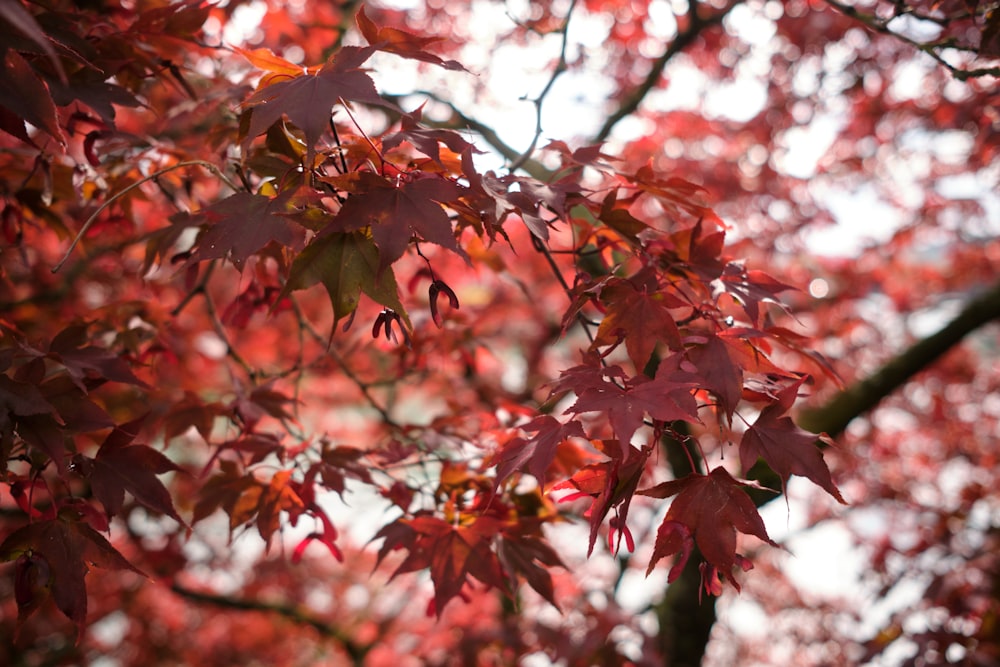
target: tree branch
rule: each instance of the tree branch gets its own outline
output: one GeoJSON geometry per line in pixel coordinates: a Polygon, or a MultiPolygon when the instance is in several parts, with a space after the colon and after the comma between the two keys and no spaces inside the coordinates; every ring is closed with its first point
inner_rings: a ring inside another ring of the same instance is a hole
{"type": "MultiPolygon", "coordinates": [[[[950,63],[939,53],[939,49],[953,49],[963,51],[974,51],[971,49],[959,47],[950,41],[936,42],[922,42],[890,29],[889,23],[902,14],[896,14],[888,19],[882,19],[877,16],[861,12],[854,6],[845,4],[837,0],[825,0],[827,4],[839,12],[862,23],[873,31],[890,36],[928,55],[951,72],[956,79],[963,81],[973,78],[989,76],[1000,77],[1000,67],[969,69],[956,66],[950,63]]],[[[916,17],[921,20],[929,20],[923,17],[916,17]]]]}
{"type": "Polygon", "coordinates": [[[542,108],[544,100],[551,90],[555,82],[568,68],[566,58],[566,52],[568,44],[568,33],[569,25],[577,0],[572,0],[562,26],[559,31],[562,35],[560,52],[556,67],[541,93],[532,101],[536,110],[536,129],[529,147],[516,159],[511,163],[509,170],[513,172],[520,168],[533,154],[542,133],[542,108]]]}
{"type": "Polygon", "coordinates": [[[938,332],[918,341],[886,363],[876,372],[867,378],[842,391],[821,407],[803,411],[797,420],[802,427],[814,432],[824,432],[831,436],[839,436],[853,419],[867,412],[916,374],[929,366],[971,332],[993,320],[1000,318],[1000,281],[969,303],[956,317],[938,332]]]}
{"type": "Polygon", "coordinates": [[[618,109],[610,114],[595,138],[595,143],[603,142],[610,134],[617,123],[635,112],[649,93],[659,82],[666,66],[671,60],[694,42],[704,29],[720,24],[732,9],[743,1],[738,0],[724,9],[706,18],[702,18],[698,12],[698,2],[692,2],[688,15],[689,25],[684,31],[679,32],[663,53],[654,61],[650,70],[643,82],[625,97],[618,109]]]}
{"type": "Polygon", "coordinates": [[[362,665],[371,645],[363,645],[356,642],[349,633],[342,630],[311,614],[299,606],[226,596],[213,593],[192,590],[174,582],[170,587],[175,594],[194,602],[243,611],[258,611],[276,614],[299,625],[313,627],[321,636],[337,641],[356,665],[362,665]]]}

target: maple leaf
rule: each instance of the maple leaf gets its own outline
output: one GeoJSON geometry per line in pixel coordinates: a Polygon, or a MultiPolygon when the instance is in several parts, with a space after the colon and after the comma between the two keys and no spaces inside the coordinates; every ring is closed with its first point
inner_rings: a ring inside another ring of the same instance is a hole
{"type": "Polygon", "coordinates": [[[674,350],[682,349],[680,332],[668,309],[689,305],[678,297],[658,289],[654,281],[652,285],[644,284],[638,288],[632,280],[618,279],[611,281],[601,289],[600,297],[607,311],[599,327],[591,349],[609,345],[616,345],[624,339],[629,357],[638,371],[643,371],[657,344],[660,340],[674,350]]]}
{"type": "Polygon", "coordinates": [[[638,243],[638,235],[645,230],[650,226],[636,218],[629,212],[628,207],[633,202],[629,200],[621,200],[617,198],[617,190],[612,190],[604,197],[598,217],[606,225],[634,243],[638,243]]]}
{"type": "Polygon", "coordinates": [[[440,144],[444,144],[450,150],[458,156],[466,151],[481,152],[457,132],[445,129],[431,129],[420,126],[423,104],[414,111],[401,117],[401,131],[383,137],[381,144],[384,151],[389,151],[406,140],[424,154],[443,166],[440,154],[440,144]]]}
{"type": "Polygon", "coordinates": [[[263,417],[267,415],[276,419],[294,421],[294,417],[288,410],[288,405],[292,405],[297,401],[272,388],[271,382],[255,387],[247,394],[245,390],[241,390],[231,405],[233,414],[242,422],[246,430],[252,431],[263,417]]]}
{"type": "Polygon", "coordinates": [[[312,465],[307,472],[303,483],[303,487],[309,487],[314,479],[318,476],[322,479],[324,488],[337,493],[342,497],[346,488],[346,482],[347,478],[360,480],[368,484],[374,483],[369,470],[362,459],[367,453],[357,448],[343,445],[334,447],[324,442],[320,461],[312,465]]]}
{"type": "Polygon", "coordinates": [[[252,433],[244,435],[238,439],[225,442],[220,445],[220,449],[231,449],[235,451],[251,455],[247,465],[258,463],[273,454],[280,460],[284,460],[284,450],[279,439],[275,435],[264,433],[252,433]]]}
{"type": "MultiPolygon", "coordinates": [[[[463,154],[463,171],[469,180],[473,196],[482,214],[490,224],[491,229],[496,229],[509,213],[517,213],[533,235],[543,241],[549,238],[549,223],[541,216],[539,192],[532,193],[530,185],[533,181],[510,174],[499,178],[490,170],[483,174],[474,173],[471,155],[468,151],[463,154]],[[518,186],[517,190],[511,189],[514,184],[518,186]]],[[[561,203],[557,196],[551,202],[558,207],[561,203]]]]}
{"type": "Polygon", "coordinates": [[[103,536],[83,521],[79,521],[72,511],[62,511],[59,517],[32,523],[13,532],[0,545],[0,561],[18,560],[15,575],[15,596],[19,611],[18,626],[50,595],[60,611],[76,625],[78,633],[82,632],[87,613],[87,598],[85,579],[89,565],[110,569],[127,569],[145,576],[122,556],[103,536]]]}
{"type": "Polygon", "coordinates": [[[457,244],[453,227],[441,204],[457,199],[464,193],[464,189],[456,183],[437,176],[428,176],[402,182],[398,185],[378,175],[365,172],[331,179],[353,191],[327,229],[334,231],[352,231],[370,227],[372,236],[379,251],[378,275],[402,256],[414,235],[423,240],[434,243],[454,252],[468,260],[466,253],[457,244]]]}
{"type": "Polygon", "coordinates": [[[710,335],[703,344],[693,345],[686,350],[687,356],[696,367],[705,387],[714,393],[722,410],[731,421],[734,411],[742,396],[743,382],[743,367],[733,359],[727,344],[717,335],[710,335]]]}
{"type": "Polygon", "coordinates": [[[559,606],[555,598],[553,580],[547,567],[565,567],[558,555],[551,547],[539,538],[525,535],[512,536],[506,531],[497,543],[497,557],[512,581],[520,574],[531,587],[558,610],[559,606]]]}
{"type": "Polygon", "coordinates": [[[47,439],[34,440],[21,431],[23,424],[33,419],[49,417],[54,411],[53,406],[48,403],[37,386],[13,380],[4,374],[0,374],[0,473],[6,472],[8,459],[13,448],[15,432],[49,455],[61,469],[66,465],[63,461],[65,454],[62,444],[54,450],[47,443],[47,439]]]}
{"type": "Polygon", "coordinates": [[[259,482],[251,476],[242,475],[236,462],[222,458],[219,462],[219,473],[212,476],[201,488],[198,500],[193,511],[192,523],[197,523],[210,515],[221,507],[230,515],[230,531],[247,521],[253,512],[244,513],[241,508],[248,507],[255,510],[259,501],[262,488],[259,482]],[[250,500],[244,500],[244,496],[249,496],[250,500]]]}
{"type": "Polygon", "coordinates": [[[570,437],[586,438],[581,422],[572,420],[564,424],[549,415],[541,415],[521,427],[524,431],[536,433],[530,438],[517,437],[506,443],[495,456],[497,468],[495,487],[497,487],[515,471],[526,465],[528,472],[536,478],[541,485],[545,485],[545,474],[555,457],[557,448],[570,437]]]}
{"type": "Polygon", "coordinates": [[[381,529],[371,540],[384,539],[376,559],[379,564],[390,551],[407,549],[408,555],[392,574],[393,578],[400,574],[429,568],[435,591],[431,608],[439,617],[447,603],[456,596],[461,596],[469,575],[491,587],[504,588],[503,571],[497,556],[491,548],[491,540],[499,531],[498,521],[482,515],[466,525],[454,526],[440,518],[424,515],[411,518],[401,518],[381,529]]]}
{"type": "Polygon", "coordinates": [[[685,212],[701,221],[706,220],[721,225],[721,220],[712,209],[704,205],[702,198],[706,191],[704,187],[675,176],[664,178],[659,176],[648,163],[642,167],[633,175],[629,177],[641,190],[656,197],[666,210],[675,218],[680,211],[685,212]]]}
{"type": "Polygon", "coordinates": [[[186,525],[174,508],[170,493],[156,475],[181,469],[160,452],[145,445],[131,445],[138,432],[138,422],[131,422],[114,429],[105,439],[94,458],[79,454],[73,457],[73,467],[90,481],[94,495],[102,504],[108,517],[116,516],[123,507],[126,490],[141,504],[154,511],[171,517],[181,524],[186,525]]]}
{"type": "Polygon", "coordinates": [[[20,2],[0,2],[0,17],[11,26],[28,38],[46,54],[56,71],[60,80],[64,81],[66,77],[62,64],[53,46],[53,42],[38,23],[35,18],[20,2]]]}
{"type": "Polygon", "coordinates": [[[775,279],[763,271],[755,270],[749,270],[737,264],[731,263],[724,268],[721,282],[727,292],[739,302],[750,319],[755,325],[759,324],[761,315],[760,304],[765,303],[776,304],[784,308],[777,296],[781,292],[794,289],[794,288],[775,279]]]}
{"type": "Polygon", "coordinates": [[[309,150],[313,150],[320,137],[329,126],[331,110],[340,101],[355,101],[395,109],[394,105],[379,96],[372,80],[360,67],[377,49],[371,47],[344,47],[316,73],[304,73],[294,78],[277,81],[259,90],[244,102],[244,107],[252,111],[244,151],[249,140],[263,133],[284,115],[296,126],[303,131],[309,150]]]}
{"type": "Polygon", "coordinates": [[[716,225],[704,225],[704,219],[700,218],[691,228],[681,230],[670,235],[672,243],[680,259],[698,276],[707,281],[712,281],[719,277],[726,268],[721,258],[725,240],[725,231],[721,223],[716,218],[716,225]]]}
{"type": "Polygon", "coordinates": [[[14,49],[5,49],[4,58],[0,72],[0,106],[4,107],[20,120],[21,124],[19,130],[15,125],[10,133],[22,139],[27,137],[23,123],[26,122],[44,131],[55,139],[61,145],[65,146],[66,140],[60,127],[55,104],[47,86],[38,76],[27,61],[14,49]]]}
{"type": "Polygon", "coordinates": [[[461,64],[453,60],[446,61],[435,55],[423,50],[429,45],[444,40],[439,37],[423,37],[391,27],[379,27],[368,17],[363,6],[356,15],[356,22],[361,33],[371,46],[380,50],[407,58],[435,64],[450,70],[467,71],[461,64]]]}
{"type": "Polygon", "coordinates": [[[169,441],[194,427],[206,442],[210,441],[216,418],[225,415],[229,412],[222,404],[215,402],[206,403],[199,397],[191,392],[186,392],[184,398],[173,402],[163,420],[164,441],[169,441]]]}
{"type": "Polygon", "coordinates": [[[69,375],[77,386],[86,393],[88,389],[86,382],[91,379],[102,381],[107,380],[135,385],[148,389],[148,385],[135,376],[127,362],[118,355],[106,349],[86,344],[89,324],[84,322],[71,325],[59,332],[50,343],[47,357],[64,365],[69,375]]]}
{"type": "MultiPolygon", "coordinates": [[[[554,486],[553,491],[572,489],[577,491],[561,498],[559,502],[567,502],[584,497],[592,497],[591,505],[585,513],[591,527],[588,550],[588,556],[592,553],[600,526],[612,508],[616,510],[614,525],[620,530],[619,535],[627,535],[626,522],[631,500],[641,479],[645,463],[653,449],[647,447],[640,450],[631,446],[623,447],[616,441],[593,441],[591,442],[609,456],[611,460],[585,466],[569,479],[554,486]]],[[[612,545],[612,550],[617,551],[616,545],[612,545]]]]}
{"type": "Polygon", "coordinates": [[[823,437],[801,429],[785,413],[790,409],[805,377],[778,393],[777,402],[764,408],[753,424],[749,426],[742,436],[740,444],[740,462],[745,473],[761,458],[781,477],[783,489],[792,474],[806,477],[825,490],[842,504],[847,504],[835,484],[817,443],[823,437]]]}
{"type": "Polygon", "coordinates": [[[623,369],[616,365],[605,368],[594,363],[577,366],[563,372],[560,378],[553,386],[553,393],[563,390],[575,391],[579,399],[565,411],[574,413],[605,412],[615,435],[623,448],[627,448],[635,432],[643,425],[644,415],[666,422],[677,420],[700,423],[697,413],[697,404],[691,391],[696,385],[693,374],[680,369],[681,355],[674,355],[661,362],[653,379],[643,376],[627,377],[623,369]]]}
{"type": "Polygon", "coordinates": [[[208,224],[207,229],[199,236],[196,249],[190,258],[191,262],[223,258],[229,258],[237,268],[241,270],[247,258],[273,241],[288,247],[296,247],[301,243],[305,231],[290,224],[289,218],[295,213],[289,211],[290,194],[285,193],[273,198],[258,194],[239,192],[191,216],[187,225],[208,224]]]}
{"type": "Polygon", "coordinates": [[[305,508],[305,504],[297,492],[292,478],[293,470],[281,470],[274,474],[266,488],[261,495],[257,509],[257,526],[260,534],[269,549],[273,534],[280,527],[280,515],[283,511],[288,513],[293,524],[305,508]]]}
{"type": "Polygon", "coordinates": [[[671,554],[682,553],[669,574],[676,580],[692,550],[692,540],[709,564],[714,567],[739,590],[739,585],[732,577],[733,569],[744,562],[736,552],[736,531],[754,536],[772,545],[777,546],[768,536],[763,522],[751,498],[740,486],[745,483],[735,479],[722,467],[716,467],[707,475],[695,473],[637,492],[641,495],[657,498],[666,498],[676,495],[659,529],[647,573],[651,572],[658,561],[671,554]]]}
{"type": "Polygon", "coordinates": [[[572,167],[593,166],[597,168],[608,168],[606,161],[618,159],[616,157],[602,152],[602,144],[595,144],[581,147],[574,150],[565,142],[560,140],[551,140],[541,150],[556,152],[560,157],[563,165],[572,167]]]}
{"type": "Polygon", "coordinates": [[[233,51],[242,56],[255,67],[272,75],[276,74],[283,78],[295,77],[303,73],[303,67],[295,64],[273,53],[270,49],[260,48],[251,50],[242,48],[238,46],[232,46],[233,51]]]}
{"type": "Polygon", "coordinates": [[[304,289],[321,282],[328,293],[332,304],[336,321],[354,312],[358,304],[360,293],[364,292],[368,297],[402,315],[409,325],[407,314],[399,299],[397,284],[391,266],[379,272],[379,252],[370,238],[360,231],[347,233],[326,231],[319,234],[296,258],[292,264],[287,281],[278,300],[294,290],[304,289]]]}
{"type": "Polygon", "coordinates": [[[54,407],[62,424],[67,429],[79,432],[87,432],[105,429],[114,426],[113,420],[109,414],[82,391],[68,374],[59,374],[48,379],[39,387],[48,403],[54,407]]]}

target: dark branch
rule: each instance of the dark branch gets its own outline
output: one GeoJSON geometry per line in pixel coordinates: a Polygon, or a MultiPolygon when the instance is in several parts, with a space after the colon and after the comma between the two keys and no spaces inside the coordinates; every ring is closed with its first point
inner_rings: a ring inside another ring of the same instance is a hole
{"type": "MultiPolygon", "coordinates": [[[[877,16],[859,11],[856,7],[842,3],[838,0],[825,0],[827,4],[839,12],[862,23],[874,32],[890,36],[928,55],[951,72],[956,79],[963,81],[973,78],[991,76],[996,77],[1000,76],[1000,67],[966,69],[949,63],[943,56],[940,51],[946,49],[975,52],[974,49],[960,47],[951,41],[935,42],[922,42],[890,29],[890,22],[901,14],[897,14],[887,19],[882,19],[877,16]]],[[[928,20],[923,17],[917,17],[921,20],[928,20]]]]}
{"type": "Polygon", "coordinates": [[[371,646],[359,644],[344,631],[312,615],[300,607],[292,605],[240,598],[193,590],[175,583],[170,586],[174,593],[191,601],[231,609],[246,611],[256,611],[277,614],[299,625],[313,627],[321,636],[337,641],[355,664],[361,665],[371,646]]]}
{"type": "Polygon", "coordinates": [[[915,375],[929,366],[973,331],[995,319],[1000,319],[1000,281],[990,289],[968,303],[956,317],[937,333],[920,340],[882,366],[876,373],[846,389],[819,408],[805,411],[799,416],[798,421],[802,427],[815,432],[824,432],[832,436],[840,435],[853,419],[867,412],[915,375]]]}
{"type": "Polygon", "coordinates": [[[536,110],[536,129],[529,147],[515,160],[511,163],[509,170],[513,172],[520,168],[532,156],[542,133],[542,109],[544,100],[561,74],[567,70],[566,52],[568,44],[568,32],[570,20],[577,1],[572,0],[562,26],[559,31],[562,35],[561,45],[558,62],[542,92],[532,101],[536,110]]]}
{"type": "Polygon", "coordinates": [[[635,112],[649,93],[660,81],[666,65],[676,56],[693,43],[706,28],[720,24],[725,17],[742,0],[738,0],[721,11],[705,18],[699,16],[697,3],[691,4],[688,27],[677,35],[667,48],[653,63],[649,73],[642,83],[624,99],[618,109],[610,114],[595,138],[596,143],[603,142],[619,122],[635,112]]]}

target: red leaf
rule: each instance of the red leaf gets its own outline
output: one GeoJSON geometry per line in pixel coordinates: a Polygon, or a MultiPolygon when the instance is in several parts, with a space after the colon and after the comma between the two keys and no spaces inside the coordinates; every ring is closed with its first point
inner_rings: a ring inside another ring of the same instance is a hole
{"type": "Polygon", "coordinates": [[[19,560],[15,578],[15,595],[19,609],[19,625],[41,602],[49,589],[59,610],[82,631],[86,619],[87,601],[85,578],[90,565],[111,569],[128,569],[145,576],[142,572],[133,566],[101,535],[85,523],[63,517],[32,523],[11,533],[0,546],[0,561],[19,560]]]}
{"type": "Polygon", "coordinates": [[[498,486],[514,472],[523,466],[527,467],[529,473],[536,478],[541,485],[545,485],[545,474],[555,457],[557,448],[570,437],[587,438],[579,421],[572,420],[564,424],[549,415],[543,415],[520,427],[525,431],[536,433],[530,438],[518,437],[506,443],[495,457],[497,467],[496,482],[498,486]]]}
{"type": "Polygon", "coordinates": [[[176,512],[169,492],[156,475],[181,469],[160,452],[145,445],[130,445],[137,432],[137,426],[134,422],[117,428],[108,436],[93,459],[80,454],[74,456],[74,466],[90,481],[94,495],[102,504],[109,518],[120,512],[124,503],[124,495],[127,490],[140,503],[151,510],[171,517],[183,525],[183,521],[176,512]]]}
{"type": "Polygon", "coordinates": [[[3,106],[20,118],[50,135],[61,145],[65,145],[65,138],[60,127],[55,104],[47,86],[38,76],[27,61],[14,49],[6,49],[0,76],[0,98],[3,106]]]}
{"type": "Polygon", "coordinates": [[[760,324],[761,309],[759,304],[764,303],[781,304],[777,294],[794,288],[775,279],[762,271],[756,270],[746,270],[743,266],[736,264],[730,264],[725,267],[722,277],[722,284],[726,291],[737,299],[754,325],[760,324]]]}
{"type": "Polygon", "coordinates": [[[49,347],[48,357],[63,364],[73,380],[82,391],[87,392],[85,380],[92,379],[107,380],[135,385],[145,388],[149,387],[134,375],[128,363],[118,355],[101,347],[87,345],[87,332],[89,325],[85,323],[71,325],[64,329],[53,338],[49,347]]]}
{"type": "Polygon", "coordinates": [[[392,104],[382,99],[378,94],[372,80],[359,66],[376,50],[372,47],[344,47],[316,73],[304,73],[294,78],[273,83],[258,91],[243,104],[252,110],[247,141],[263,133],[284,115],[304,132],[309,150],[313,149],[319,138],[328,127],[332,108],[342,100],[361,102],[374,105],[393,108],[392,104]]]}
{"type": "Polygon", "coordinates": [[[547,568],[556,566],[565,567],[554,550],[540,539],[528,536],[506,536],[499,541],[497,551],[499,560],[512,581],[519,574],[524,577],[528,584],[546,600],[558,609],[559,607],[555,599],[552,577],[547,568]]]}
{"type": "Polygon", "coordinates": [[[499,529],[496,521],[488,517],[481,517],[468,526],[455,527],[441,519],[429,516],[419,516],[412,519],[400,519],[382,528],[372,540],[385,539],[378,555],[378,563],[392,550],[407,549],[409,554],[393,573],[393,577],[399,574],[429,568],[435,590],[432,608],[439,617],[447,603],[456,596],[460,596],[470,576],[490,586],[501,587],[504,582],[500,564],[489,542],[499,529]]]}
{"type": "Polygon", "coordinates": [[[462,65],[453,60],[444,61],[439,57],[423,50],[426,46],[444,40],[439,37],[423,37],[390,27],[379,27],[367,16],[363,5],[356,15],[357,25],[362,34],[372,47],[407,58],[435,64],[450,70],[466,71],[462,65]]]}
{"type": "Polygon", "coordinates": [[[56,70],[60,80],[65,80],[66,76],[61,63],[49,38],[30,12],[19,2],[0,2],[0,17],[32,41],[43,50],[56,70]]]}
{"type": "Polygon", "coordinates": [[[384,151],[388,151],[406,141],[439,164],[443,165],[440,155],[440,144],[444,144],[454,153],[459,155],[467,150],[478,152],[476,148],[457,132],[452,130],[423,128],[419,125],[422,115],[422,107],[409,114],[403,114],[401,121],[401,131],[383,137],[381,144],[384,151]]]}
{"type": "Polygon", "coordinates": [[[279,527],[280,514],[288,511],[293,521],[304,511],[305,505],[294,488],[291,478],[294,470],[282,470],[275,473],[267,487],[261,495],[257,509],[257,525],[259,533],[269,547],[273,535],[279,527]]]}
{"type": "Polygon", "coordinates": [[[348,184],[355,193],[348,198],[328,229],[338,231],[352,231],[369,227],[379,251],[378,277],[390,265],[402,256],[413,237],[440,245],[466,258],[466,254],[457,244],[452,223],[440,204],[457,199],[463,194],[463,188],[452,181],[432,176],[396,184],[380,176],[369,173],[359,173],[335,180],[340,183],[348,184]]]}
{"type": "Polygon", "coordinates": [[[711,334],[703,345],[693,345],[686,350],[689,359],[696,366],[705,386],[717,397],[720,407],[730,420],[742,395],[743,383],[743,367],[732,358],[728,345],[718,336],[711,334]]]}
{"type": "MultiPolygon", "coordinates": [[[[588,551],[588,555],[593,551],[600,526],[612,508],[617,509],[613,527],[623,536],[630,503],[640,480],[651,449],[639,450],[631,446],[624,447],[614,441],[594,442],[613,458],[609,461],[585,466],[568,480],[553,487],[553,491],[574,488],[579,492],[561,498],[559,502],[567,502],[589,495],[593,500],[585,515],[589,520],[591,528],[588,551]]],[[[616,550],[615,544],[611,549],[616,550]]]]}
{"type": "Polygon", "coordinates": [[[200,497],[194,508],[192,522],[196,523],[207,517],[221,507],[230,515],[230,529],[232,530],[246,521],[256,509],[262,489],[260,483],[251,476],[243,475],[234,461],[224,459],[219,461],[220,472],[209,479],[200,490],[200,497]],[[250,511],[243,511],[243,507],[249,507],[250,511]]]}
{"type": "Polygon", "coordinates": [[[680,333],[675,322],[668,309],[674,307],[688,305],[658,288],[656,284],[637,286],[630,280],[619,279],[611,281],[601,289],[601,300],[605,305],[607,313],[599,326],[592,348],[614,345],[624,340],[629,357],[638,371],[642,371],[649,360],[658,342],[662,342],[674,350],[682,349],[680,333]]]}
{"type": "Polygon", "coordinates": [[[297,246],[303,240],[304,230],[293,227],[288,218],[295,213],[288,208],[289,195],[282,195],[273,198],[245,192],[239,192],[198,213],[191,218],[190,224],[210,223],[208,227],[199,237],[196,250],[190,258],[191,262],[222,258],[229,258],[240,271],[246,259],[272,241],[288,247],[297,246]]]}
{"type": "Polygon", "coordinates": [[[578,400],[566,411],[573,413],[606,412],[616,437],[624,448],[628,447],[632,437],[642,424],[645,415],[665,422],[677,420],[700,423],[697,414],[697,404],[691,392],[696,385],[693,375],[679,369],[680,357],[676,354],[660,363],[654,379],[643,376],[627,377],[620,366],[601,367],[595,364],[586,364],[566,370],[555,384],[553,391],[570,390],[578,394],[578,400]]]}
{"type": "Polygon", "coordinates": [[[743,470],[748,471],[760,457],[781,477],[783,487],[792,474],[806,477],[828,492],[841,503],[846,503],[833,481],[817,443],[822,436],[808,432],[795,425],[791,418],[784,415],[791,407],[802,381],[801,380],[778,393],[778,402],[763,409],[755,422],[744,433],[740,443],[740,459],[743,470]]]}
{"type": "Polygon", "coordinates": [[[741,482],[735,479],[723,468],[717,467],[707,475],[693,474],[638,492],[656,498],[665,498],[676,495],[659,530],[648,572],[663,557],[680,552],[682,556],[670,573],[675,579],[691,551],[691,539],[695,543],[706,561],[713,566],[739,590],[738,584],[732,577],[733,569],[744,562],[736,552],[736,531],[753,536],[775,546],[768,536],[763,522],[752,500],[741,487],[741,482]]]}

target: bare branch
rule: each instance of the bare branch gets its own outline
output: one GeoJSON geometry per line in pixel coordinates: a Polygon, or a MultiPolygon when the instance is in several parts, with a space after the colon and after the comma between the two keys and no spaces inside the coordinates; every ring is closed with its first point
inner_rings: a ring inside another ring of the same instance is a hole
{"type": "MultiPolygon", "coordinates": [[[[974,51],[973,49],[961,48],[950,41],[938,42],[923,42],[909,38],[905,35],[890,29],[889,24],[901,14],[896,14],[888,19],[882,19],[874,15],[861,12],[854,6],[845,4],[837,0],[825,0],[827,4],[846,16],[856,19],[873,31],[890,36],[928,55],[947,69],[957,79],[963,81],[973,78],[991,76],[1000,78],[1000,66],[985,68],[967,69],[950,64],[941,54],[939,50],[948,49],[964,51],[974,51]]],[[[928,20],[921,17],[917,17],[923,20],[928,20]]]]}
{"type": "Polygon", "coordinates": [[[687,28],[678,34],[662,54],[653,62],[650,70],[643,82],[624,99],[618,109],[610,114],[595,138],[595,143],[604,142],[618,123],[635,112],[649,93],[659,82],[666,66],[672,59],[693,43],[706,28],[721,24],[725,16],[743,0],[738,0],[726,8],[703,19],[699,14],[697,1],[692,3],[688,16],[689,22],[687,28]]]}
{"type": "Polygon", "coordinates": [[[871,376],[842,391],[821,407],[803,412],[798,420],[803,427],[815,432],[824,432],[832,436],[840,435],[853,419],[867,412],[919,372],[927,368],[971,332],[992,321],[1000,318],[1000,281],[987,291],[968,303],[958,315],[938,332],[918,341],[889,361],[871,376]]]}
{"type": "Polygon", "coordinates": [[[539,95],[532,101],[536,109],[536,129],[529,147],[516,159],[509,165],[509,170],[513,172],[520,168],[531,156],[537,147],[537,143],[542,133],[542,109],[544,100],[551,90],[558,77],[567,70],[566,52],[568,43],[568,30],[571,17],[576,4],[576,0],[572,0],[564,21],[559,31],[562,35],[561,47],[558,62],[549,80],[539,95]]]}
{"type": "Polygon", "coordinates": [[[257,611],[275,614],[300,625],[311,627],[324,637],[337,641],[355,664],[363,664],[364,658],[372,646],[357,643],[353,638],[351,633],[343,630],[313,615],[301,607],[287,604],[234,597],[194,590],[176,583],[170,586],[174,593],[191,601],[231,609],[247,611],[257,611]]]}

